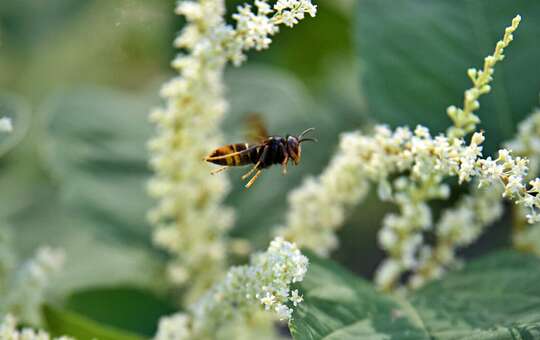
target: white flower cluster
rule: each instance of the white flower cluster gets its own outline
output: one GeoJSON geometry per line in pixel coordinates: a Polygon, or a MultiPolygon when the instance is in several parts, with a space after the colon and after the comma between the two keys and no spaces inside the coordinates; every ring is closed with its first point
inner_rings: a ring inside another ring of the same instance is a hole
{"type": "Polygon", "coordinates": [[[257,9],[257,13],[252,12],[252,6],[247,4],[238,7],[238,13],[233,15],[233,19],[237,21],[233,39],[237,41],[230,46],[229,57],[236,65],[245,60],[244,50],[253,49],[260,50],[268,48],[271,42],[271,36],[278,32],[280,24],[292,27],[305,17],[305,13],[309,13],[313,18],[316,14],[316,6],[312,4],[310,0],[278,0],[273,6],[268,3],[268,0],[255,0],[255,6],[257,9]]]}
{"type": "Polygon", "coordinates": [[[357,205],[365,196],[368,190],[368,178],[359,170],[362,166],[362,160],[356,153],[358,148],[351,145],[357,141],[355,132],[342,135],[339,150],[328,166],[318,178],[308,178],[301,186],[290,193],[288,199],[290,208],[287,214],[286,226],[278,227],[277,234],[288,240],[293,241],[301,247],[306,247],[323,256],[328,256],[330,252],[339,246],[335,232],[342,224],[350,207],[357,205]]]}
{"type": "MultiPolygon", "coordinates": [[[[540,109],[536,109],[528,118],[519,124],[517,136],[511,141],[507,143],[507,148],[513,150],[513,153],[522,157],[526,157],[529,161],[529,178],[532,178],[540,174],[540,109]]],[[[540,234],[540,223],[536,223],[527,227],[527,221],[518,217],[522,215],[518,212],[516,218],[514,218],[513,233],[513,237],[514,245],[519,249],[540,254],[540,237],[536,236],[540,234]]]]}
{"type": "Polygon", "coordinates": [[[480,121],[479,117],[474,114],[474,111],[478,110],[480,106],[478,99],[481,95],[489,93],[492,89],[489,85],[493,78],[492,77],[496,63],[504,59],[504,49],[513,41],[513,34],[518,27],[522,17],[518,15],[512,21],[512,25],[506,28],[502,40],[497,42],[495,50],[493,54],[485,58],[483,70],[478,70],[473,68],[469,69],[467,73],[473,84],[473,88],[466,90],[464,98],[464,105],[462,109],[452,106],[447,109],[447,113],[452,120],[454,125],[448,129],[448,136],[452,138],[459,138],[463,137],[467,134],[476,130],[476,126],[480,121]]]}
{"type": "Polygon", "coordinates": [[[197,302],[191,306],[190,314],[179,314],[161,320],[156,340],[206,339],[213,338],[220,328],[236,319],[249,319],[257,309],[255,305],[260,304],[266,310],[270,311],[281,320],[287,320],[291,319],[292,309],[287,304],[297,305],[302,301],[302,297],[297,290],[290,290],[290,284],[303,280],[308,266],[308,259],[302,255],[295,244],[277,238],[271,242],[266,252],[253,255],[249,265],[234,267],[230,269],[223,281],[217,284],[197,302]]]}
{"type": "Polygon", "coordinates": [[[188,315],[183,313],[179,313],[166,317],[162,317],[159,322],[157,334],[154,338],[156,340],[173,340],[194,339],[191,335],[190,326],[190,319],[188,315]]]}
{"type": "Polygon", "coordinates": [[[345,133],[341,139],[341,147],[329,166],[317,180],[310,179],[290,195],[291,209],[287,217],[287,227],[279,229],[279,233],[324,255],[336,247],[335,229],[342,223],[347,209],[361,200],[367,191],[367,183],[377,183],[380,199],[397,204],[398,212],[389,214],[384,218],[378,241],[390,258],[383,262],[376,275],[375,281],[382,289],[394,289],[404,272],[412,272],[410,285],[418,286],[428,279],[436,277],[455,262],[455,249],[469,244],[476,240],[486,226],[501,215],[501,196],[511,199],[529,210],[528,217],[530,223],[539,219],[540,198],[535,197],[540,188],[540,180],[531,181],[527,187],[527,159],[514,157],[505,149],[499,151],[498,158],[482,158],[483,133],[474,133],[468,145],[463,138],[466,134],[475,130],[478,119],[473,112],[479,108],[478,97],[490,91],[488,84],[492,79],[494,65],[503,58],[503,51],[512,40],[512,35],[521,20],[518,15],[506,30],[502,41],[498,42],[494,54],[486,58],[483,71],[468,70],[475,87],[465,92],[464,108],[449,107],[448,112],[455,125],[445,134],[432,136],[426,127],[419,126],[413,131],[406,127],[399,127],[393,131],[383,125],[375,127],[373,135],[364,135],[359,132],[345,133]],[[429,200],[448,199],[451,190],[444,181],[450,177],[457,177],[460,184],[467,183],[476,177],[479,188],[460,202],[456,207],[445,212],[438,224],[434,226],[432,213],[428,204],[429,200]],[[435,234],[438,239],[434,248],[425,245],[424,236],[426,232],[435,234]],[[337,187],[342,193],[335,193],[337,187]]]}
{"type": "Polygon", "coordinates": [[[435,228],[436,244],[432,247],[424,245],[419,249],[417,263],[409,281],[409,286],[414,289],[433,279],[440,278],[447,269],[454,267],[460,263],[456,256],[456,250],[470,245],[481,236],[485,229],[501,217],[503,212],[502,196],[502,187],[491,185],[483,188],[473,188],[473,193],[462,197],[455,208],[445,210],[435,228]]]}
{"type": "Polygon", "coordinates": [[[432,137],[427,128],[419,126],[413,131],[403,126],[393,131],[385,126],[376,126],[373,137],[357,132],[344,134],[341,139],[342,147],[329,166],[317,181],[309,180],[300,188],[291,194],[292,207],[289,221],[298,221],[279,232],[296,242],[303,242],[303,234],[309,239],[332,240],[318,244],[303,243],[324,255],[336,245],[333,231],[342,221],[347,206],[357,203],[365,194],[368,181],[379,184],[379,194],[382,199],[393,202],[399,207],[399,212],[386,215],[379,236],[380,246],[390,254],[390,258],[382,264],[376,278],[377,283],[383,288],[392,288],[403,272],[420,270],[430,258],[430,249],[424,246],[423,233],[429,231],[436,232],[442,243],[437,252],[450,254],[440,261],[441,266],[448,266],[456,247],[465,246],[476,240],[482,230],[501,214],[500,197],[504,196],[530,209],[529,217],[537,216],[539,203],[535,196],[537,180],[531,181],[531,189],[526,188],[527,161],[519,157],[514,158],[507,150],[500,150],[498,159],[482,158],[481,153],[484,138],[482,133],[475,133],[467,145],[463,139],[450,139],[443,135],[432,137]],[[435,228],[427,200],[444,199],[449,196],[449,186],[442,181],[449,177],[458,177],[460,184],[478,178],[479,187],[455,208],[446,212],[435,228]],[[329,178],[333,179],[332,183],[341,183],[346,185],[330,186],[329,178]],[[335,188],[340,188],[341,197],[335,192],[335,188]]]}
{"type": "Polygon", "coordinates": [[[316,8],[309,0],[280,0],[273,4],[260,0],[255,2],[256,14],[249,5],[241,6],[233,18],[236,22],[236,27],[226,24],[224,0],[208,0],[178,2],[176,13],[185,17],[186,23],[181,33],[175,41],[175,45],[185,51],[175,58],[173,65],[180,74],[164,85],[160,94],[166,99],[166,107],[153,111],[150,118],[157,126],[157,135],[149,143],[151,158],[150,162],[156,176],[149,182],[149,193],[160,202],[149,214],[149,219],[156,227],[154,242],[175,256],[168,269],[172,281],[178,284],[189,284],[188,301],[193,301],[211,286],[214,280],[223,273],[225,266],[225,257],[228,246],[224,236],[233,222],[233,212],[222,204],[230,186],[225,176],[209,176],[208,165],[201,161],[211,150],[220,144],[221,136],[218,127],[228,105],[224,97],[223,72],[228,61],[238,65],[246,59],[244,52],[250,49],[262,49],[268,47],[272,35],[276,33],[280,24],[292,26],[307,13],[315,16],[316,8]]]}
{"type": "Polygon", "coordinates": [[[443,135],[433,138],[427,128],[419,126],[413,132],[406,128],[398,128],[393,132],[385,127],[378,127],[372,140],[368,137],[362,138],[371,151],[378,154],[374,163],[370,160],[366,164],[374,175],[386,168],[397,175],[409,171],[407,175],[398,176],[392,183],[387,183],[388,173],[384,174],[385,177],[378,179],[381,198],[396,203],[400,212],[388,214],[383,221],[383,226],[379,233],[379,242],[382,248],[388,252],[390,258],[384,261],[375,277],[376,284],[385,289],[393,288],[403,272],[416,270],[418,264],[419,249],[424,248],[423,232],[433,229],[433,220],[431,210],[427,204],[428,200],[449,198],[449,186],[443,183],[444,178],[450,176],[458,176],[460,183],[471,179],[476,158],[482,154],[480,144],[484,141],[481,134],[474,135],[469,146],[461,139],[449,139],[443,135]]]}
{"type": "Polygon", "coordinates": [[[530,116],[518,125],[518,132],[516,137],[512,140],[506,143],[506,147],[511,150],[514,154],[525,157],[529,160],[529,174],[536,174],[540,173],[540,109],[536,109],[530,116]]]}
{"type": "Polygon", "coordinates": [[[349,147],[357,146],[356,155],[362,160],[361,165],[357,170],[369,179],[379,184],[381,198],[396,203],[400,211],[396,214],[388,214],[385,218],[379,236],[380,245],[391,256],[382,265],[376,276],[376,281],[381,287],[389,289],[394,287],[403,272],[410,271],[416,272],[429,256],[428,248],[424,247],[423,233],[434,229],[431,211],[426,202],[433,199],[446,199],[449,194],[449,187],[442,181],[449,177],[457,177],[460,183],[466,183],[477,177],[479,189],[486,188],[487,194],[480,190],[460,203],[456,209],[448,211],[444,214],[435,231],[441,242],[447,242],[445,246],[449,249],[469,244],[478,237],[482,229],[500,215],[500,208],[492,194],[499,189],[502,196],[512,200],[529,210],[528,218],[531,222],[537,220],[540,200],[535,197],[540,187],[540,180],[536,179],[527,184],[527,160],[520,157],[513,157],[507,149],[499,150],[499,157],[495,159],[481,157],[482,144],[484,140],[483,133],[474,133],[469,144],[462,139],[451,139],[443,135],[432,137],[426,127],[417,127],[414,132],[406,128],[399,128],[393,131],[384,126],[378,126],[373,137],[357,134],[355,143],[350,143],[349,147]],[[397,176],[391,183],[387,182],[390,175],[397,176]],[[458,223],[457,218],[470,223],[462,224],[458,223]]]}
{"type": "Polygon", "coordinates": [[[54,338],[45,332],[40,330],[37,331],[29,328],[18,329],[16,321],[11,315],[7,315],[0,324],[0,340],[51,340],[49,339],[58,340],[68,340],[73,339],[65,336],[54,338]]]}
{"type": "Polygon", "coordinates": [[[254,339],[267,340],[285,339],[279,332],[275,324],[276,318],[263,310],[252,310],[249,315],[237,316],[233,316],[218,326],[218,329],[212,330],[207,326],[197,334],[191,327],[191,317],[184,313],[179,313],[166,317],[160,319],[158,330],[154,340],[208,340],[221,339],[250,340],[254,339]]]}
{"type": "Polygon", "coordinates": [[[183,1],[178,4],[177,13],[185,16],[187,22],[182,33],[176,41],[179,47],[186,48],[190,53],[177,57],[173,64],[181,74],[164,85],[160,94],[166,99],[166,107],[152,111],[150,118],[157,126],[157,136],[148,142],[151,155],[150,163],[156,174],[149,184],[149,193],[160,201],[149,213],[150,221],[157,227],[154,236],[154,242],[176,256],[169,266],[170,279],[177,284],[191,283],[193,299],[210,286],[215,277],[219,276],[224,267],[225,247],[223,236],[232,223],[232,211],[221,205],[228,190],[228,183],[225,177],[209,176],[208,169],[202,160],[212,146],[217,145],[219,138],[218,125],[226,109],[226,103],[223,97],[222,73],[225,61],[215,39],[219,39],[215,32],[223,25],[224,5],[222,1],[183,1]]]}
{"type": "Polygon", "coordinates": [[[38,324],[40,320],[40,316],[39,309],[42,302],[44,293],[52,275],[59,271],[63,267],[64,259],[64,254],[62,251],[48,247],[42,247],[37,250],[35,257],[22,264],[20,267],[13,271],[6,281],[5,290],[0,307],[0,314],[4,314],[7,312],[13,313],[26,322],[38,324]]]}
{"type": "Polygon", "coordinates": [[[1,117],[0,120],[0,132],[11,132],[13,131],[13,127],[11,118],[7,117],[1,117]]]}

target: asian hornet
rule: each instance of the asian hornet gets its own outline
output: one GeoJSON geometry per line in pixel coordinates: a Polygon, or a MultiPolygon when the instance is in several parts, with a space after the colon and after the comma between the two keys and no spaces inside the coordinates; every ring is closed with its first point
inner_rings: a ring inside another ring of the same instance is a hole
{"type": "Polygon", "coordinates": [[[285,137],[277,136],[268,136],[265,128],[258,118],[258,115],[251,118],[251,125],[255,125],[259,142],[254,144],[246,143],[239,143],[226,145],[216,149],[204,159],[208,162],[224,166],[213,171],[212,174],[215,174],[234,166],[242,166],[253,164],[253,167],[246,174],[242,176],[242,180],[246,180],[250,176],[255,173],[244,187],[250,188],[260,175],[263,170],[275,164],[281,164],[283,174],[286,174],[289,160],[295,165],[299,164],[301,156],[301,143],[308,141],[316,142],[317,140],[313,138],[305,138],[305,135],[314,130],[314,128],[307,129],[297,136],[286,135],[285,137]]]}

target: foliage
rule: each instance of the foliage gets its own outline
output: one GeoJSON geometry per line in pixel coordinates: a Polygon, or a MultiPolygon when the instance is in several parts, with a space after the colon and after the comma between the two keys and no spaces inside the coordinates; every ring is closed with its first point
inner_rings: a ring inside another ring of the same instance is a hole
{"type": "MultiPolygon", "coordinates": [[[[144,181],[148,176],[144,153],[140,151],[144,144],[143,137],[148,135],[149,128],[144,122],[144,108],[148,105],[143,98],[138,103],[130,96],[111,91],[86,88],[72,90],[53,96],[43,108],[42,129],[33,131],[33,135],[20,150],[22,166],[32,166],[45,169],[45,174],[38,172],[29,178],[33,181],[28,198],[21,210],[12,212],[10,219],[15,228],[15,240],[18,248],[23,256],[32,253],[38,242],[61,247],[65,250],[68,260],[54,290],[65,293],[77,288],[101,284],[136,283],[142,286],[159,286],[159,254],[150,247],[147,226],[144,222],[144,211],[149,205],[149,200],[144,193],[144,181]],[[116,124],[111,120],[107,116],[118,117],[116,124]],[[28,158],[38,164],[29,165],[28,158]]],[[[16,178],[21,174],[14,172],[8,179],[16,178]]]]}
{"type": "Polygon", "coordinates": [[[159,318],[163,315],[171,314],[176,311],[175,306],[165,300],[164,297],[158,296],[149,291],[138,288],[127,286],[115,286],[117,287],[92,288],[84,290],[80,290],[67,297],[65,304],[66,310],[73,312],[102,324],[124,330],[147,337],[153,336],[156,331],[159,318]]]}
{"type": "Polygon", "coordinates": [[[144,338],[131,333],[120,330],[115,328],[100,324],[96,322],[72,312],[61,310],[51,306],[45,305],[43,311],[43,313],[46,320],[46,324],[51,333],[56,335],[63,334],[69,334],[77,339],[84,340],[100,339],[107,340],[142,340],[144,338]]]}
{"type": "MultiPolygon", "coordinates": [[[[236,220],[230,230],[221,230],[228,254],[218,275],[210,274],[211,291],[189,307],[178,302],[187,300],[189,286],[175,287],[166,274],[166,265],[176,258],[154,247],[147,215],[154,203],[145,191],[152,173],[146,144],[154,132],[147,115],[159,103],[157,85],[172,76],[169,63],[175,53],[170,43],[186,21],[173,16],[174,0],[146,1],[56,0],[41,3],[25,0],[0,2],[0,117],[11,117],[14,131],[0,136],[0,249],[0,278],[21,272],[17,259],[30,258],[42,244],[65,250],[66,264],[56,279],[41,277],[42,270],[30,271],[49,286],[42,310],[28,303],[27,308],[42,314],[42,324],[17,314],[0,324],[0,335],[43,337],[64,335],[85,339],[143,340],[161,334],[165,340],[177,340],[183,330],[210,329],[205,336],[236,340],[258,338],[272,340],[289,337],[272,314],[286,318],[294,310],[289,326],[294,339],[540,339],[538,258],[501,249],[469,261],[470,254],[479,255],[513,239],[522,251],[540,250],[539,224],[527,229],[523,211],[514,207],[512,218],[500,199],[500,191],[488,192],[472,188],[465,194],[444,192],[455,183],[441,180],[442,195],[423,200],[440,232],[418,231],[430,247],[442,236],[440,251],[423,264],[444,269],[430,276],[447,275],[413,292],[381,293],[368,281],[383,255],[377,248],[377,231],[383,215],[396,212],[386,204],[373,203],[376,193],[355,185],[341,171],[325,172],[355,162],[354,171],[374,164],[356,157],[371,152],[369,146],[351,147],[359,138],[370,144],[368,119],[394,126],[409,125],[412,145],[445,131],[451,122],[444,110],[450,104],[461,104],[463,89],[470,87],[466,70],[472,66],[480,69],[482,58],[490,52],[510,18],[519,13],[524,18],[515,39],[493,77],[492,94],[482,99],[479,128],[485,132],[486,143],[481,135],[465,136],[464,148],[485,159],[509,139],[516,155],[531,158],[527,180],[538,175],[539,133],[534,116],[516,128],[538,103],[540,80],[533,67],[540,56],[538,20],[540,4],[533,0],[422,1],[418,0],[317,0],[317,16],[291,29],[284,27],[272,39],[272,49],[261,54],[239,50],[243,47],[267,47],[266,33],[275,33],[275,26],[258,26],[263,20],[256,9],[266,7],[260,0],[231,17],[246,0],[228,1],[223,23],[240,30],[226,56],[236,63],[249,56],[247,67],[226,70],[218,92],[229,103],[222,121],[211,120],[211,134],[190,141],[205,149],[228,143],[245,141],[245,119],[248,112],[260,111],[273,135],[294,134],[314,126],[319,143],[304,146],[301,164],[283,177],[277,168],[268,169],[248,192],[240,180],[243,169],[229,170],[231,194],[218,200],[235,210],[236,220]],[[306,235],[303,228],[293,235],[299,246],[326,247],[325,255],[340,242],[333,258],[355,270],[354,274],[309,252],[310,263],[304,281],[290,285],[289,271],[281,271],[290,254],[265,256],[260,267],[246,265],[249,253],[265,248],[291,215],[307,225],[331,230],[326,245],[314,234],[306,235]],[[302,191],[305,177],[325,178],[326,189],[361,190],[367,201],[361,208],[334,209],[335,215],[325,217],[325,208],[357,200],[345,190],[321,193],[318,201],[293,193],[302,191]],[[238,282],[247,282],[258,297],[237,288],[238,282]],[[494,233],[483,233],[487,226],[502,216],[494,233]],[[413,128],[419,123],[430,127],[431,135],[413,128]],[[214,333],[212,322],[218,320],[220,331],[214,333]],[[226,277],[226,265],[236,265],[226,277]],[[464,257],[460,248],[471,245],[464,257]]],[[[185,182],[200,181],[201,188],[227,177],[210,178],[208,165],[193,157],[199,167],[185,182]]],[[[387,131],[405,132],[378,127],[380,144],[375,153],[390,163],[392,154],[387,131]]],[[[525,168],[526,161],[505,155],[490,165],[525,168]]],[[[203,26],[218,14],[200,18],[189,3],[179,10],[203,26]]],[[[201,230],[203,216],[197,213],[188,221],[195,231],[201,230]]],[[[281,13],[273,23],[291,24],[303,16],[287,17],[281,13]]],[[[173,66],[191,71],[197,68],[180,57],[173,66]]],[[[196,149],[189,146],[180,155],[178,168],[186,167],[186,154],[196,149]]],[[[199,103],[211,106],[210,93],[204,90],[199,103]]],[[[390,164],[372,171],[374,178],[388,172],[390,164]]],[[[409,210],[409,217],[420,219],[427,210],[409,210]]],[[[399,283],[410,282],[415,273],[406,270],[399,283]]],[[[390,188],[382,183],[377,191],[384,198],[390,188]]],[[[521,198],[520,203],[533,202],[535,193],[521,198]]],[[[190,201],[184,190],[179,192],[180,202],[190,201]]],[[[409,247],[410,258],[420,255],[415,247],[409,247]]],[[[279,0],[283,9],[297,1],[279,0]]],[[[214,228],[222,213],[206,224],[214,228]]],[[[518,187],[531,193],[528,183],[518,187]]],[[[219,3],[214,0],[200,0],[196,3],[219,3]]],[[[398,172],[387,177],[392,184],[398,172]]],[[[189,126],[187,118],[180,125],[189,126]]]]}
{"type": "Polygon", "coordinates": [[[141,339],[150,337],[155,334],[159,317],[173,312],[174,308],[162,299],[147,291],[127,286],[120,286],[107,288],[96,288],[81,290],[69,296],[66,300],[65,307],[61,309],[50,305],[44,306],[44,313],[48,329],[55,335],[66,334],[81,339],[133,339],[141,339]]]}
{"type": "Polygon", "coordinates": [[[462,269],[448,275],[442,280],[434,282],[406,297],[384,294],[376,290],[368,283],[330,261],[318,258],[314,255],[309,256],[311,264],[310,269],[305,279],[299,286],[305,300],[294,313],[291,328],[293,336],[296,340],[337,339],[343,340],[363,338],[378,339],[531,339],[540,337],[539,286],[535,283],[540,279],[539,260],[533,256],[520,254],[513,251],[500,251],[471,262],[462,269]]]}
{"type": "Polygon", "coordinates": [[[491,155],[502,142],[513,137],[518,123],[523,120],[537,103],[540,80],[534,72],[530,72],[530,67],[540,56],[540,46],[534,42],[540,33],[540,28],[533,23],[540,15],[540,6],[536,1],[522,0],[509,2],[504,0],[454,1],[438,1],[404,0],[392,1],[360,0],[356,8],[357,17],[355,38],[359,57],[362,63],[361,77],[370,112],[377,120],[394,126],[423,124],[435,132],[444,132],[450,120],[442,114],[450,103],[460,103],[463,90],[469,87],[465,70],[478,64],[492,48],[493,42],[499,40],[501,28],[508,24],[508,19],[519,13],[524,17],[524,25],[520,28],[519,36],[508,57],[495,74],[493,95],[486,98],[479,116],[482,122],[481,127],[487,131],[491,140],[485,150],[491,155]]]}

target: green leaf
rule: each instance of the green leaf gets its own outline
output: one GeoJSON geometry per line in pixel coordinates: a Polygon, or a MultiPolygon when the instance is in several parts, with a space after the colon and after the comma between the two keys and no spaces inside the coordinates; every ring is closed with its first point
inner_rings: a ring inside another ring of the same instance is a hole
{"type": "Polygon", "coordinates": [[[20,170],[46,168],[54,178],[54,184],[49,178],[30,173],[27,177],[36,177],[32,185],[23,188],[27,193],[21,196],[27,200],[19,211],[11,217],[10,221],[14,226],[17,249],[21,258],[30,257],[40,245],[45,244],[62,248],[66,253],[66,266],[53,286],[54,293],[64,293],[84,287],[133,283],[143,287],[162,288],[164,284],[162,269],[163,255],[150,245],[151,227],[146,223],[145,214],[151,203],[145,192],[144,188],[149,172],[146,167],[146,159],[144,144],[150,133],[150,126],[146,120],[146,114],[152,101],[142,96],[136,97],[102,89],[87,89],[71,90],[56,96],[46,104],[43,128],[45,132],[37,131],[30,136],[34,144],[26,145],[19,165],[4,176],[0,176],[0,181],[10,183],[20,170]],[[36,146],[40,152],[40,159],[35,154],[36,146]]]}
{"type": "Polygon", "coordinates": [[[368,282],[361,279],[330,261],[319,258],[309,252],[310,265],[306,276],[300,285],[300,290],[305,300],[295,310],[290,328],[294,338],[298,340],[324,339],[329,340],[364,339],[389,339],[393,337],[397,339],[429,339],[427,332],[422,326],[421,322],[406,303],[395,298],[381,294],[368,282]]]}
{"type": "Polygon", "coordinates": [[[492,53],[496,44],[515,15],[520,13],[523,19],[513,42],[505,52],[507,58],[496,66],[492,93],[482,97],[479,115],[482,121],[480,128],[485,129],[487,151],[492,153],[502,141],[512,138],[516,131],[516,125],[529,114],[538,103],[538,92],[540,88],[540,77],[532,71],[540,58],[540,46],[537,42],[540,34],[540,27],[536,23],[540,18],[540,2],[525,0],[508,1],[504,0],[447,1],[398,0],[394,1],[360,0],[357,7],[357,20],[356,39],[359,57],[362,63],[362,81],[371,114],[381,122],[394,126],[423,124],[438,132],[443,131],[451,124],[445,109],[450,105],[462,105],[464,91],[472,85],[465,72],[471,67],[481,68],[485,56],[492,53]]]}
{"type": "Polygon", "coordinates": [[[68,207],[60,201],[58,192],[51,188],[34,193],[34,201],[25,209],[11,218],[9,222],[14,228],[15,248],[20,259],[32,257],[37,248],[43,245],[48,245],[61,248],[66,254],[66,262],[62,270],[56,275],[50,285],[52,295],[63,295],[69,292],[98,285],[111,285],[134,284],[140,287],[147,287],[157,289],[163,288],[165,282],[163,277],[161,257],[154,251],[128,239],[122,240],[108,235],[116,226],[88,218],[68,207]]]}
{"type": "Polygon", "coordinates": [[[86,290],[77,292],[68,297],[65,308],[103,324],[150,337],[156,333],[158,322],[161,316],[172,314],[178,310],[164,300],[147,291],[132,287],[117,287],[113,288],[93,288],[86,290]]]}
{"type": "Polygon", "coordinates": [[[540,261],[537,257],[510,251],[502,251],[487,256],[469,264],[461,271],[454,272],[420,290],[410,298],[411,304],[415,307],[430,333],[435,339],[461,339],[465,338],[484,339],[537,339],[540,335],[540,261]]]}
{"type": "Polygon", "coordinates": [[[61,194],[65,203],[97,221],[116,226],[114,231],[124,238],[138,240],[143,243],[149,243],[150,227],[144,216],[153,203],[145,191],[146,182],[150,175],[145,144],[151,134],[152,128],[146,117],[152,104],[150,100],[104,89],[86,89],[69,90],[52,98],[46,106],[46,120],[47,133],[42,144],[46,163],[53,175],[61,184],[61,194]]]}
{"type": "Polygon", "coordinates": [[[416,292],[406,300],[378,292],[368,283],[356,277],[329,261],[310,256],[311,263],[307,276],[300,285],[305,300],[295,311],[290,327],[295,339],[356,339],[360,338],[381,339],[535,339],[540,336],[540,287],[537,283],[540,279],[540,261],[535,257],[508,251],[502,251],[472,262],[462,270],[454,272],[416,292]]]}
{"type": "Polygon", "coordinates": [[[91,340],[95,339],[106,340],[140,340],[144,339],[143,337],[108,326],[99,323],[72,312],[55,308],[49,305],[44,305],[43,312],[47,328],[54,336],[68,335],[79,340],[91,340]]]}

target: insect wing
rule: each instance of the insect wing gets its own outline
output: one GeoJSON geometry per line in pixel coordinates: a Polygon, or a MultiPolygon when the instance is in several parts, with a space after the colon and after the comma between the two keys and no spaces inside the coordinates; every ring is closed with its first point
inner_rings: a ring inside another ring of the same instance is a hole
{"type": "Polygon", "coordinates": [[[261,114],[257,113],[249,113],[246,118],[246,124],[247,132],[246,134],[247,140],[253,143],[261,143],[268,138],[269,135],[263,118],[261,114]]]}

